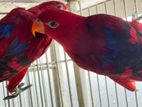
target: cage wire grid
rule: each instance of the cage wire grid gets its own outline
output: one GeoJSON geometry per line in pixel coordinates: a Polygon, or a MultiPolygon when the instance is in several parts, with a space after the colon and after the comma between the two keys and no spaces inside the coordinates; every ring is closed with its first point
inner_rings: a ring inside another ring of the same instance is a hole
{"type": "MultiPolygon", "coordinates": [[[[141,82],[137,84],[140,89],[136,92],[131,92],[125,89],[108,78],[104,76],[98,75],[92,72],[89,72],[83,69],[78,67],[69,57],[64,51],[62,47],[57,42],[53,41],[50,47],[46,53],[39,59],[32,64],[26,76],[23,81],[26,84],[33,84],[33,86],[28,90],[22,93],[16,98],[12,100],[3,101],[2,99],[8,94],[6,90],[6,82],[0,83],[0,93],[1,91],[0,100],[0,107],[142,107],[142,84],[141,82]]],[[[100,13],[104,13],[118,16],[127,19],[125,20],[130,20],[133,13],[137,12],[137,15],[142,14],[142,0],[108,0],[108,1],[97,4],[81,10],[81,5],[79,1],[80,11],[75,12],[84,16],[87,16],[100,13]]]]}

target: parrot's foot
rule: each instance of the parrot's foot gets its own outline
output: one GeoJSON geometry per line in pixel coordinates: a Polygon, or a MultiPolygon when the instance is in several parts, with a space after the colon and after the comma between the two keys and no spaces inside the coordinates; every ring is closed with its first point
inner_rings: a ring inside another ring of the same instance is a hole
{"type": "Polygon", "coordinates": [[[27,86],[23,87],[24,85],[24,83],[22,83],[19,85],[18,86],[15,90],[16,91],[12,92],[13,93],[9,95],[4,98],[3,100],[7,100],[12,99],[16,97],[22,92],[26,90],[32,86],[31,84],[27,86]]]}

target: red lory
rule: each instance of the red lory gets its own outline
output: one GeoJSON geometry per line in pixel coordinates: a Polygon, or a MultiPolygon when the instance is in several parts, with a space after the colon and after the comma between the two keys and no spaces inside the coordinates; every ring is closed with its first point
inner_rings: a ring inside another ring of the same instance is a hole
{"type": "Polygon", "coordinates": [[[138,90],[135,85],[135,81],[142,81],[142,24],[136,21],[130,22],[124,20],[118,17],[110,15],[104,14],[98,14],[86,17],[74,14],[70,12],[50,8],[45,11],[39,15],[39,17],[33,22],[32,29],[33,34],[36,36],[37,33],[41,33],[50,36],[62,45],[64,49],[76,64],[85,69],[96,73],[107,76],[124,87],[132,91],[138,90]]]}
{"type": "Polygon", "coordinates": [[[7,89],[12,94],[4,99],[8,99],[16,97],[21,92],[30,87],[32,85],[26,86],[28,87],[23,87],[23,83],[18,86],[18,85],[21,81],[26,73],[31,63],[45,53],[50,44],[52,40],[51,37],[46,36],[42,34],[38,33],[36,37],[32,34],[31,29],[32,24],[33,22],[40,13],[45,10],[49,7],[66,10],[67,6],[60,2],[56,1],[49,1],[51,2],[46,2],[39,5],[28,10],[26,10],[23,8],[18,8],[14,9],[10,12],[2,19],[0,21],[0,82],[4,81],[4,80],[8,81],[7,89]]]}

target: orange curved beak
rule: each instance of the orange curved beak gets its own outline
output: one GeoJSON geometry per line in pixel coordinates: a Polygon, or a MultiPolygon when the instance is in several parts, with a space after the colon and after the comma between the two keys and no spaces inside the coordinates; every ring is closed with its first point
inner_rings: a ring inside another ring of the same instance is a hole
{"type": "Polygon", "coordinates": [[[37,19],[33,22],[32,26],[32,30],[31,28],[33,36],[36,37],[36,32],[40,33],[45,34],[44,27],[44,23],[38,19],[37,19]]]}

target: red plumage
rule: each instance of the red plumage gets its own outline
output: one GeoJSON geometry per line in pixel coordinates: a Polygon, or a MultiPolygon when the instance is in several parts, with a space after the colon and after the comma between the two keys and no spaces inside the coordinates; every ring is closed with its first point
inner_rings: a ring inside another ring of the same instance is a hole
{"type": "Polygon", "coordinates": [[[2,19],[0,21],[0,59],[1,57],[0,64],[0,80],[1,82],[5,80],[9,81],[8,82],[8,84],[7,88],[9,92],[13,92],[17,86],[23,78],[27,71],[31,63],[45,53],[50,44],[52,40],[49,36],[46,36],[42,34],[38,34],[37,38],[36,36],[35,38],[31,32],[31,26],[33,22],[40,13],[50,7],[57,8],[65,10],[67,9],[67,5],[66,7],[63,3],[56,1],[49,1],[51,2],[46,2],[39,5],[35,7],[28,9],[30,10],[26,10],[23,8],[18,8],[14,9],[10,12],[2,19]],[[60,5],[60,8],[57,6],[60,5]]]}
{"type": "Polygon", "coordinates": [[[104,14],[99,14],[86,17],[81,16],[68,12],[50,8],[52,9],[48,9],[39,15],[40,22],[35,21],[32,26],[32,31],[34,35],[34,32],[38,32],[43,33],[49,35],[60,43],[68,54],[73,60],[76,64],[83,68],[96,73],[110,77],[110,78],[126,88],[132,91],[136,90],[135,81],[138,80],[142,81],[142,71],[141,73],[142,67],[142,41],[141,43],[142,35],[142,24],[137,22],[128,22],[118,17],[110,15],[104,14]],[[44,30],[39,29],[35,29],[35,26],[41,28],[44,30]]]}

